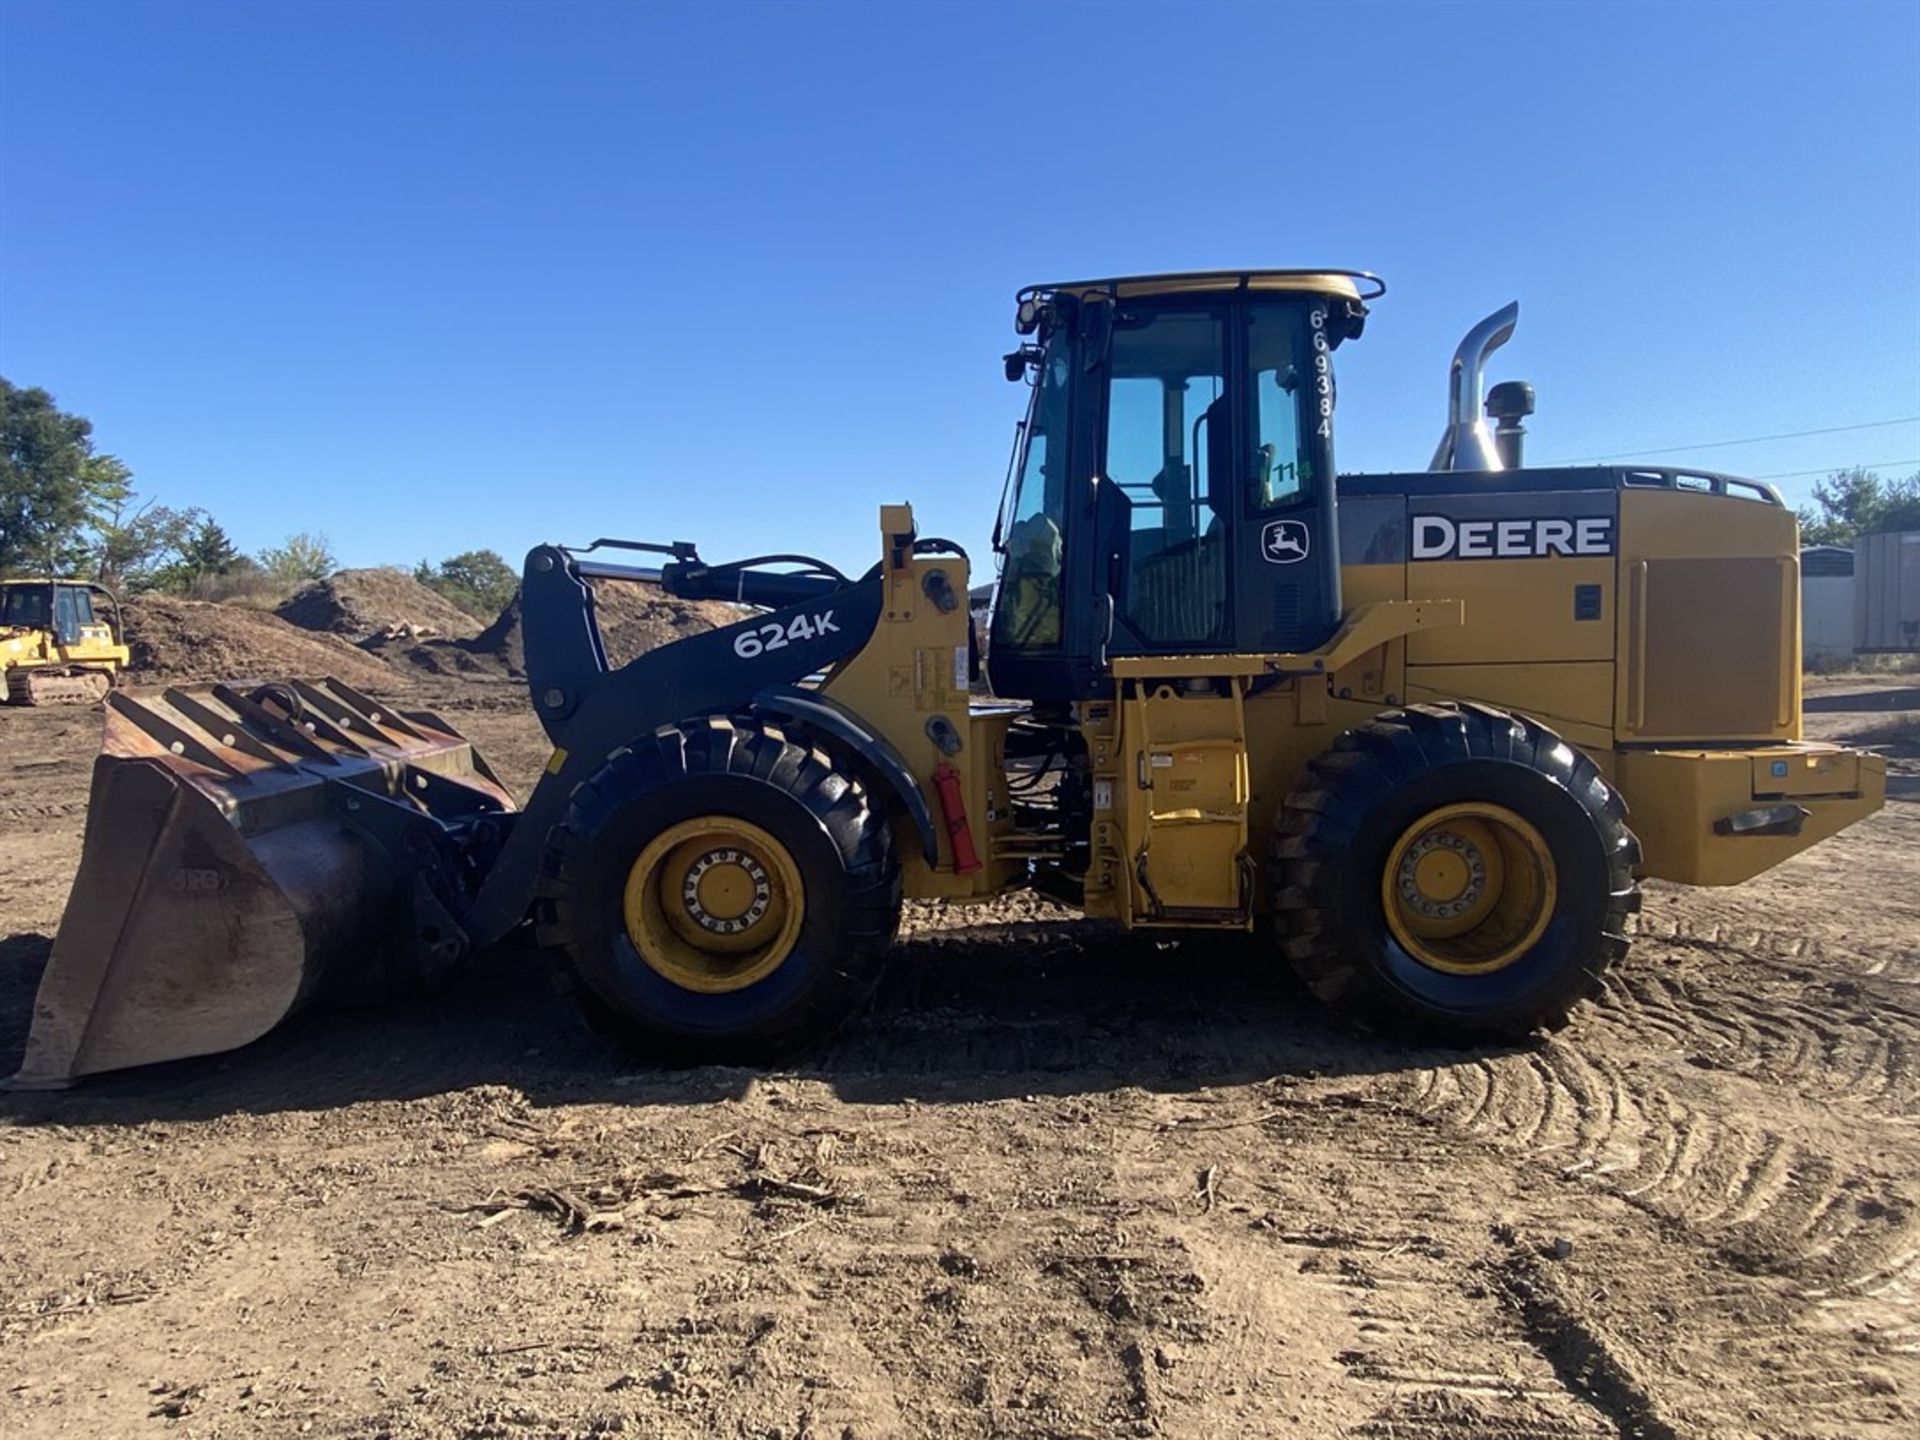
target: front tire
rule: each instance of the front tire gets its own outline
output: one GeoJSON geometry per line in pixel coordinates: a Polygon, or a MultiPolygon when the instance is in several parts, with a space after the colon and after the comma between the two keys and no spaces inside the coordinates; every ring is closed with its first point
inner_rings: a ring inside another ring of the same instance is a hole
{"type": "Polygon", "coordinates": [[[870,805],[867,791],[829,757],[748,722],[713,719],[659,732],[617,754],[577,791],[545,867],[543,940],[561,951],[589,1020],[649,1057],[676,1063],[760,1062],[831,1033],[870,993],[900,921],[901,878],[886,817],[870,805]]]}
{"type": "Polygon", "coordinates": [[[1604,973],[1627,950],[1626,918],[1639,904],[1632,873],[1641,856],[1621,801],[1590,759],[1543,725],[1487,707],[1434,705],[1389,712],[1346,733],[1312,763],[1279,812],[1269,855],[1269,885],[1285,955],[1318,998],[1360,1023],[1402,1030],[1442,1030],[1458,1036],[1511,1039],[1564,1025],[1573,1006],[1596,991],[1604,973]]]}

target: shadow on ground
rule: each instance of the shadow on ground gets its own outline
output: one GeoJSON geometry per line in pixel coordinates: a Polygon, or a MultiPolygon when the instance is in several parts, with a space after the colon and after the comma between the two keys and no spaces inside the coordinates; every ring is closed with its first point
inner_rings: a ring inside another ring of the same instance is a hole
{"type": "Polygon", "coordinates": [[[1910,687],[1810,694],[1803,697],[1802,708],[1804,713],[1863,712],[1920,710],[1920,687],[1910,687]]]}
{"type": "MultiPolygon", "coordinates": [[[[1170,1093],[1274,1077],[1374,1074],[1432,1061],[1434,1053],[1345,1028],[1285,976],[1281,964],[1253,942],[1161,942],[1073,922],[1039,922],[1012,928],[937,931],[901,942],[873,1002],[835,1038],[776,1073],[825,1082],[852,1103],[960,1103],[1034,1094],[1075,1094],[1131,1085],[1170,1093]]],[[[759,1071],[728,1067],[662,1070],[591,1033],[538,955],[507,951],[491,956],[438,994],[384,1011],[322,1005],[242,1051],[87,1079],[65,1093],[0,1093],[0,1118],[23,1124],[120,1124],[334,1107],[364,1101],[406,1100],[490,1083],[516,1087],[534,1103],[688,1104],[739,1096],[759,1071]]],[[[24,1045],[35,987],[51,946],[46,936],[28,935],[0,941],[0,1074],[12,1073],[24,1045]]]]}

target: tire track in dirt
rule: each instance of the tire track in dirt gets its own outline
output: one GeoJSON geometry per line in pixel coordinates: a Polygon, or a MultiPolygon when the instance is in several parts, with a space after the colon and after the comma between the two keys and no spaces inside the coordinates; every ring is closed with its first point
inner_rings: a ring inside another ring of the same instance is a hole
{"type": "Polygon", "coordinates": [[[1653,1388],[1623,1342],[1609,1333],[1549,1274],[1537,1258],[1516,1247],[1508,1255],[1488,1267],[1495,1286],[1522,1325],[1531,1344],[1571,1392],[1583,1395],[1617,1425],[1618,1433],[1650,1440],[1679,1440],[1680,1432],[1669,1422],[1655,1398],[1653,1388]]]}
{"type": "Polygon", "coordinates": [[[1620,1042],[1630,1046],[1656,1037],[1667,1046],[1688,1050],[1693,1064],[1787,1085],[1816,1101],[1851,1100],[1896,1116],[1910,1115],[1920,1101],[1920,1068],[1913,1063],[1920,1046],[1920,1023],[1897,1006],[1867,1004],[1854,986],[1797,986],[1787,995],[1774,985],[1759,995],[1703,985],[1690,978],[1645,969],[1610,976],[1605,992],[1591,1013],[1592,1025],[1618,1031],[1620,1042]],[[1824,1004],[1797,997],[1816,993],[1824,1004]]]}
{"type": "MultiPolygon", "coordinates": [[[[1920,1098],[1908,1067],[1920,1036],[1900,988],[1853,965],[1824,964],[1818,946],[1792,935],[1740,950],[1752,935],[1695,924],[1684,939],[1646,942],[1660,964],[1626,967],[1563,1036],[1532,1049],[1438,1059],[1423,1067],[1373,1072],[1348,1098],[1365,1112],[1300,1104],[1318,1081],[1292,1092],[1274,1132],[1404,1176],[1395,1193],[1406,1213],[1473,1214],[1481,1198],[1434,1179],[1458,1165],[1460,1136],[1572,1184],[1597,1188],[1693,1238],[1701,1287],[1675,1295],[1666,1264],[1623,1256],[1623,1293],[1669,1296],[1688,1316],[1689,1333],[1673,1342],[1707,1365],[1715,1350],[1748,1354],[1786,1416],[1845,1435],[1879,1403],[1872,1363],[1906,1356],[1916,1342],[1910,1196],[1840,1133],[1851,1124],[1904,1127],[1920,1098]],[[1722,989],[1711,983],[1723,951],[1747,969],[1722,989]],[[1754,1086],[1784,1092],[1777,1110],[1754,1086]],[[1421,1122],[1392,1124],[1397,1109],[1421,1122]]],[[[1053,935],[1043,924],[1026,932],[1045,985],[1016,1019],[979,998],[1022,946],[1016,933],[933,939],[918,979],[880,1004],[878,1021],[836,1047],[832,1070],[913,1072],[933,1047],[1018,1087],[1048,1090],[1048,1074],[1114,1067],[1132,1084],[1300,1070],[1307,1053],[1334,1074],[1364,1058],[1346,1042],[1268,1011],[1240,1013],[1237,989],[1195,1003],[1149,961],[1088,966],[1082,936],[1053,935]]],[[[1458,1259],[1438,1261],[1405,1222],[1368,1235],[1360,1222],[1340,1248],[1303,1238],[1281,1268],[1328,1298],[1311,1306],[1323,1334],[1348,1333],[1328,1356],[1353,1388],[1354,1434],[1525,1437],[1611,1433],[1591,1394],[1568,1394],[1548,1362],[1515,1364],[1525,1326],[1509,1315],[1504,1337],[1489,1333],[1488,1303],[1462,1299],[1458,1259]]],[[[1183,1371],[1169,1384],[1141,1330],[1115,1328],[1098,1350],[1118,1367],[1107,1415],[1144,1424],[1179,1419],[1183,1371]]],[[[1237,1334],[1246,1306],[1213,1288],[1223,1265],[1196,1261],[1210,1285],[1193,1303],[1218,1334],[1237,1334]]],[[[1693,1382],[1669,1375],[1656,1346],[1646,1372],[1686,1396],[1693,1382]]],[[[1170,1173],[1160,1181],[1171,1193],[1190,1178],[1170,1173]]]]}
{"type": "Polygon", "coordinates": [[[1412,1072],[1397,1102],[1449,1130],[1502,1150],[1523,1152],[1551,1166],[1560,1177],[1596,1183],[1656,1217],[1680,1224],[1718,1245],[1745,1267],[1781,1273],[1823,1273],[1837,1265],[1862,1278],[1902,1249],[1908,1204],[1887,1179],[1840,1161],[1753,1118],[1718,1111],[1708,1099],[1656,1081],[1629,1064],[1556,1038],[1533,1050],[1412,1072]]]}
{"type": "Polygon", "coordinates": [[[1657,916],[1644,911],[1633,919],[1630,932],[1639,940],[1665,943],[1739,961],[1795,962],[1827,965],[1905,986],[1920,986],[1920,943],[1880,936],[1833,942],[1787,929],[1770,929],[1727,923],[1695,915],[1665,913],[1657,916]]]}
{"type": "Polygon", "coordinates": [[[89,802],[84,798],[70,800],[37,802],[32,804],[0,807],[0,821],[17,824],[37,824],[46,821],[84,816],[89,802]]]}
{"type": "MultiPolygon", "coordinates": [[[[1854,1005],[1825,1012],[1792,997],[1712,992],[1684,977],[1631,971],[1612,980],[1604,997],[1573,1029],[1527,1050],[1420,1068],[1406,1076],[1397,1102],[1445,1131],[1547,1166],[1563,1181],[1596,1186],[1699,1240],[1723,1277],[1720,1288],[1686,1294],[1685,1345],[1740,1352],[1771,1378],[1769,1401],[1834,1421],[1845,1434],[1889,1384],[1866,1363],[1920,1354],[1920,1236],[1910,1191],[1881,1144],[1860,1141],[1861,1127],[1893,1148],[1911,1146],[1913,1028],[1900,1013],[1854,1005]],[[1756,1083],[1785,1093],[1759,1103],[1736,1089],[1756,1083]],[[1723,1283],[1727,1268],[1752,1282],[1723,1283]]],[[[1657,1287],[1665,1276],[1651,1267],[1632,1283],[1657,1287]]]]}
{"type": "Polygon", "coordinates": [[[1197,1298],[1220,1337],[1244,1334],[1234,1275],[1258,1275],[1274,1336],[1299,1362],[1314,1356],[1338,1378],[1326,1412],[1352,1416],[1339,1433],[1445,1440],[1536,1440],[1614,1436],[1619,1431],[1589,1398],[1568,1387],[1478,1280],[1474,1255],[1487,1244],[1484,1230],[1460,1218],[1486,1215],[1490,1190],[1502,1189],[1484,1162],[1463,1164],[1458,1143],[1373,1101],[1370,1083],[1310,1081],[1275,1084],[1255,1112],[1164,1125],[1164,1134],[1138,1147],[1121,1173],[1133,1189],[1172,1191],[1199,1166],[1203,1199],[1189,1203],[1200,1269],[1212,1281],[1197,1298]],[[1260,1195],[1259,1202],[1213,1206],[1208,1188],[1215,1173],[1225,1174],[1222,1194],[1260,1195]],[[1342,1219],[1332,1223],[1305,1218],[1325,1214],[1330,1182],[1342,1219]],[[1243,1231],[1231,1217],[1243,1213],[1255,1216],[1243,1231]]]}
{"type": "MultiPolygon", "coordinates": [[[[1584,1353],[1590,1346],[1635,1382],[1622,1396],[1644,1395],[1679,1434],[1721,1433],[1716,1419],[1737,1434],[1792,1435],[1805,1440],[1855,1440],[1908,1434],[1911,1421],[1894,1374],[1903,1361],[1859,1328],[1857,1316],[1841,1329],[1826,1330],[1810,1318],[1808,1291],[1794,1280],[1730,1271],[1720,1256],[1680,1246],[1621,1246],[1613,1236],[1599,1236],[1564,1273],[1520,1249],[1495,1271],[1502,1286],[1517,1274],[1547,1290],[1545,1314],[1530,1313],[1535,1294],[1511,1295],[1543,1348],[1569,1354],[1585,1368],[1584,1353]],[[1764,1385],[1728,1387],[1731,1376],[1765,1376],[1764,1385]],[[1615,1294],[1639,1297],[1631,1306],[1615,1305],[1615,1294]]],[[[1632,1407],[1620,1411],[1623,1431],[1634,1435],[1632,1407]]]]}
{"type": "Polygon", "coordinates": [[[1355,1333],[1351,1344],[1334,1356],[1352,1382],[1376,1391],[1372,1414],[1353,1433],[1368,1436],[1417,1436],[1440,1440],[1544,1440],[1548,1437],[1611,1436],[1617,1431],[1540,1356],[1514,1341],[1485,1302],[1459,1284],[1460,1260],[1432,1237],[1419,1231],[1387,1230],[1342,1236],[1332,1250],[1326,1236],[1281,1236],[1282,1245],[1312,1247],[1299,1264],[1304,1278],[1335,1292],[1346,1306],[1355,1333]]]}

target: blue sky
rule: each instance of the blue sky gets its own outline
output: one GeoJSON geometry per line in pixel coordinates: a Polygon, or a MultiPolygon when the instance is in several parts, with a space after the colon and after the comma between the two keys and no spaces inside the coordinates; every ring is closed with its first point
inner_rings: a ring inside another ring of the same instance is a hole
{"type": "MultiPolygon", "coordinates": [[[[1446,358],[1468,324],[1512,298],[1524,315],[1493,376],[1532,379],[1540,396],[1529,453],[1542,462],[1920,416],[1920,4],[1155,6],[37,5],[0,0],[0,374],[54,391],[163,503],[206,505],[247,549],[320,528],[346,563],[403,562],[488,545],[514,561],[541,539],[696,538],[711,557],[795,546],[864,566],[880,501],[912,498],[923,527],[983,550],[1023,392],[1000,377],[1015,288],[1029,281],[1199,266],[1332,264],[1377,269],[1391,284],[1361,343],[1342,351],[1337,459],[1342,470],[1421,467],[1441,430],[1446,358]]],[[[1920,458],[1920,422],[1674,456],[1753,475],[1920,458]]]]}

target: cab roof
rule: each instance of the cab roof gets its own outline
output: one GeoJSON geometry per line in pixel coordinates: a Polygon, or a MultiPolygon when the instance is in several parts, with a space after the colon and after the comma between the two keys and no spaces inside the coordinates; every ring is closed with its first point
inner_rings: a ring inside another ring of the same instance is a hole
{"type": "Polygon", "coordinates": [[[1254,291],[1324,294],[1363,302],[1379,298],[1386,292],[1385,281],[1371,272],[1333,268],[1313,269],[1267,269],[1176,272],[1030,285],[1019,292],[1018,301],[1053,293],[1079,296],[1104,295],[1117,299],[1172,294],[1254,291]]]}

